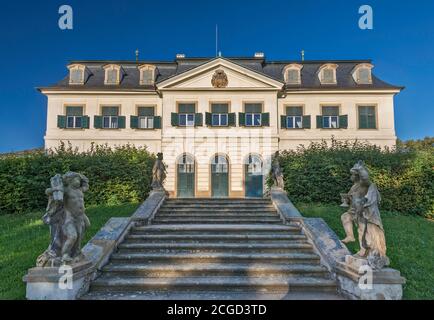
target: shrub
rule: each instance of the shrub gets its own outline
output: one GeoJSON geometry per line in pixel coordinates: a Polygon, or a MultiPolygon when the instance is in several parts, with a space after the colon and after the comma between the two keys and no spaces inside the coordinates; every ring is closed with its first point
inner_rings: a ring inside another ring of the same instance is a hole
{"type": "Polygon", "coordinates": [[[329,204],[340,203],[340,193],[349,191],[351,185],[349,169],[359,160],[363,160],[369,171],[373,182],[377,185],[382,196],[381,208],[408,214],[416,214],[428,217],[434,217],[434,149],[431,145],[421,149],[383,149],[366,143],[337,141],[333,139],[330,145],[325,142],[319,143],[313,143],[308,147],[300,147],[293,151],[285,151],[281,153],[281,164],[285,180],[285,188],[290,198],[297,202],[313,202],[329,204]]]}
{"type": "Polygon", "coordinates": [[[80,153],[73,149],[62,144],[58,149],[47,151],[39,150],[32,152],[18,155],[10,154],[0,157],[0,214],[20,213],[43,209],[47,203],[47,197],[44,190],[49,187],[50,179],[54,174],[72,171],[84,174],[90,180],[90,189],[85,195],[87,205],[97,204],[101,205],[143,201],[147,196],[150,189],[152,166],[156,158],[144,148],[136,148],[129,145],[113,148],[92,145],[92,147],[88,152],[80,153]]]}

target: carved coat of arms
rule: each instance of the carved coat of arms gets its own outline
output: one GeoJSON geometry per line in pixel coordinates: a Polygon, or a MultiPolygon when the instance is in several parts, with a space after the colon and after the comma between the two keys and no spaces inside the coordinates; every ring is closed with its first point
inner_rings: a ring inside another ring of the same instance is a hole
{"type": "Polygon", "coordinates": [[[228,79],[226,73],[222,70],[216,70],[212,78],[211,82],[214,88],[223,88],[227,87],[228,83],[228,79]]]}

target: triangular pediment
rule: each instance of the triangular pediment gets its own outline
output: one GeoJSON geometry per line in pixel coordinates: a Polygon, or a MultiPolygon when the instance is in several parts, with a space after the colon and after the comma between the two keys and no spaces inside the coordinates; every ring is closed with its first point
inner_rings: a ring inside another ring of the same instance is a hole
{"type": "Polygon", "coordinates": [[[221,58],[217,58],[206,63],[165,80],[157,84],[158,90],[246,90],[281,90],[284,84],[265,75],[244,67],[229,60],[221,58]],[[212,79],[220,76],[227,79],[227,85],[225,80],[225,85],[218,87],[212,79]]]}

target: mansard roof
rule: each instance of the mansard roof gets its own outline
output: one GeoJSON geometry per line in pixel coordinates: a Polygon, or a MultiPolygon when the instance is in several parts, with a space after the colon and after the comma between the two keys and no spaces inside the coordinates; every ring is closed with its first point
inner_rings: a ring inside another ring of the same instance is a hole
{"type": "Polygon", "coordinates": [[[83,86],[69,85],[69,75],[53,85],[39,88],[39,90],[47,90],[62,91],[66,90],[77,91],[156,91],[156,85],[141,85],[139,67],[145,64],[154,65],[157,69],[155,82],[157,86],[161,82],[191,70],[216,59],[224,59],[252,71],[280,82],[284,83],[284,68],[290,64],[299,64],[303,66],[301,70],[301,84],[286,84],[281,88],[287,91],[358,90],[402,90],[403,87],[392,85],[380,79],[372,73],[372,84],[357,84],[354,80],[352,73],[355,67],[360,64],[371,64],[372,60],[322,60],[300,61],[291,60],[283,61],[268,61],[264,58],[241,57],[215,58],[195,57],[197,58],[179,58],[173,61],[121,61],[91,60],[71,61],[68,65],[77,64],[85,65],[90,74],[83,86]],[[104,85],[105,72],[103,67],[108,64],[116,64],[122,67],[124,74],[120,85],[104,85]],[[338,65],[336,73],[337,85],[325,85],[320,83],[317,73],[321,66],[332,63],[338,65]]]}

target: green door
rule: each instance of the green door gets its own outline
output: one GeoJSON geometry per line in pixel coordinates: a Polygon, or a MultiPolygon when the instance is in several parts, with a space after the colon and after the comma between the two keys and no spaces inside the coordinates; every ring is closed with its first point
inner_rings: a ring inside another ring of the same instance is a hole
{"type": "Polygon", "coordinates": [[[245,196],[251,198],[263,198],[263,167],[262,160],[258,156],[250,155],[248,159],[248,162],[245,166],[245,196]]]}
{"type": "Polygon", "coordinates": [[[225,156],[215,156],[212,161],[211,166],[211,177],[212,197],[219,198],[228,197],[228,191],[229,187],[228,178],[229,174],[228,173],[228,162],[225,156]]]}
{"type": "Polygon", "coordinates": [[[191,156],[183,155],[179,161],[177,167],[177,198],[193,198],[195,194],[195,165],[194,160],[191,156]]]}

